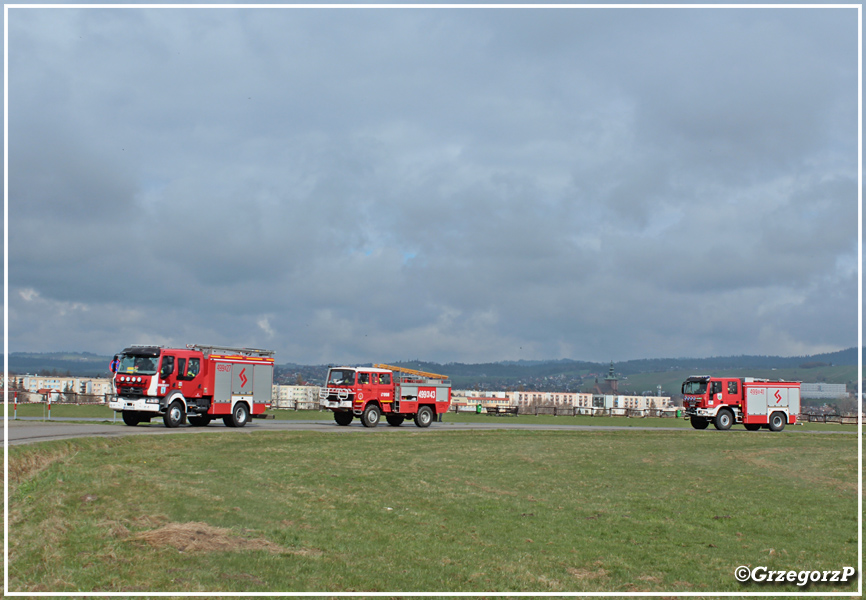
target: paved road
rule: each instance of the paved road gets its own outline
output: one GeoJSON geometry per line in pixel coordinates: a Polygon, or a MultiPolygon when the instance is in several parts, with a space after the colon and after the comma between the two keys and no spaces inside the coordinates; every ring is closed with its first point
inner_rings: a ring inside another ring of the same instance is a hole
{"type": "MultiPolygon", "coordinates": [[[[91,436],[154,435],[178,433],[212,434],[227,429],[219,420],[204,428],[184,426],[176,429],[169,429],[159,422],[131,427],[99,419],[53,419],[49,423],[37,418],[9,420],[9,445],[91,436]],[[81,421],[94,421],[87,424],[81,421]]],[[[688,428],[673,427],[601,426],[509,423],[500,421],[493,423],[435,423],[426,429],[417,428],[411,423],[404,424],[400,429],[410,429],[417,432],[487,430],[507,429],[511,430],[562,431],[620,431],[631,430],[654,431],[693,431],[688,428]]],[[[337,426],[332,420],[317,420],[313,421],[253,420],[245,427],[234,431],[252,434],[258,431],[312,431],[342,433],[358,432],[366,429],[357,421],[346,427],[337,426]]],[[[856,435],[856,432],[822,432],[797,430],[792,427],[785,432],[828,434],[856,435]]],[[[738,429],[730,433],[769,434],[771,432],[748,432],[738,429]]],[[[385,431],[397,429],[383,425],[376,430],[385,431]]],[[[706,434],[721,433],[708,428],[706,434]]],[[[6,433],[0,427],[0,435],[6,433]]]]}

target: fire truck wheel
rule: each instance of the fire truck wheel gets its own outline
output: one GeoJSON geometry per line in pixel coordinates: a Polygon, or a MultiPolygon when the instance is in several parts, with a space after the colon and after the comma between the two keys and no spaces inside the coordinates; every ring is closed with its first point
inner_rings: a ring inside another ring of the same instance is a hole
{"type": "Polygon", "coordinates": [[[185,415],[183,405],[179,400],[175,400],[168,408],[163,418],[165,426],[169,428],[175,428],[182,424],[185,420],[185,415]]]}
{"type": "Polygon", "coordinates": [[[727,409],[721,409],[717,414],[714,421],[714,425],[717,430],[726,430],[730,429],[732,425],[734,420],[733,415],[731,411],[727,409]]]}
{"type": "Polygon", "coordinates": [[[124,423],[129,426],[137,426],[140,422],[138,414],[132,411],[122,411],[122,418],[124,423]]]}
{"type": "Polygon", "coordinates": [[[238,402],[235,406],[230,416],[224,418],[224,422],[227,426],[239,428],[245,426],[249,418],[249,411],[246,404],[242,402],[238,402]]]}
{"type": "Polygon", "coordinates": [[[784,429],[786,423],[786,419],[784,413],[779,412],[775,412],[770,416],[769,421],[769,429],[775,432],[780,431],[784,429]]]}
{"type": "Polygon", "coordinates": [[[190,416],[186,419],[191,426],[199,427],[199,426],[203,427],[208,425],[211,421],[211,415],[204,415],[200,416],[190,416]]]}
{"type": "Polygon", "coordinates": [[[380,410],[377,404],[369,403],[365,409],[361,418],[362,424],[366,427],[375,427],[378,425],[380,418],[380,410]]]}
{"type": "Polygon", "coordinates": [[[690,419],[691,424],[694,429],[702,430],[708,428],[709,422],[706,418],[693,416],[690,419]]]}
{"type": "Polygon", "coordinates": [[[744,426],[747,430],[752,431],[756,431],[761,429],[761,424],[744,424],[744,426]]]}
{"type": "Polygon", "coordinates": [[[401,425],[404,421],[404,417],[400,415],[388,414],[386,416],[386,420],[390,426],[397,427],[401,425]]]}
{"type": "Polygon", "coordinates": [[[428,406],[422,406],[418,411],[414,419],[416,426],[424,428],[425,427],[429,427],[433,420],[433,413],[432,409],[428,406]]]}
{"type": "Polygon", "coordinates": [[[341,426],[346,426],[350,425],[353,420],[354,416],[352,412],[345,411],[347,412],[334,411],[334,419],[337,424],[341,426]]]}

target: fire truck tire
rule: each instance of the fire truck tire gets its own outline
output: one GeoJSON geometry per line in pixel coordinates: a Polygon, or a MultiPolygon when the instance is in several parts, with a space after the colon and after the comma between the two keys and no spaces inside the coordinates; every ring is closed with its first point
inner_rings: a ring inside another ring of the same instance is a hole
{"type": "Polygon", "coordinates": [[[714,420],[714,427],[718,430],[726,430],[730,429],[734,421],[733,413],[728,409],[721,409],[717,414],[714,420]]]}
{"type": "Polygon", "coordinates": [[[780,412],[775,412],[770,415],[768,427],[771,431],[777,432],[784,429],[786,422],[785,414],[780,412]]]}
{"type": "Polygon", "coordinates": [[[390,426],[397,427],[401,425],[404,421],[404,417],[400,415],[388,414],[386,416],[386,420],[390,426]]]}
{"type": "Polygon", "coordinates": [[[191,426],[200,427],[208,426],[211,421],[212,417],[209,415],[203,415],[199,416],[190,416],[186,419],[191,426]]]}
{"type": "Polygon", "coordinates": [[[228,427],[240,428],[245,426],[249,419],[249,410],[246,404],[242,402],[238,402],[233,409],[232,414],[223,418],[224,423],[228,427]]]}
{"type": "Polygon", "coordinates": [[[183,404],[180,400],[176,400],[170,404],[163,418],[165,426],[168,428],[174,428],[184,423],[185,419],[185,413],[183,404]]]}
{"type": "Polygon", "coordinates": [[[373,403],[369,403],[365,409],[361,417],[362,423],[365,427],[376,427],[379,422],[381,414],[379,407],[373,403]]]}
{"type": "Polygon", "coordinates": [[[341,426],[346,426],[350,425],[354,418],[353,412],[348,412],[334,411],[334,419],[337,424],[341,426]]]}
{"type": "Polygon", "coordinates": [[[760,424],[748,423],[750,424],[744,424],[744,426],[747,430],[752,431],[756,431],[761,429],[762,425],[760,424]]]}
{"type": "Polygon", "coordinates": [[[133,411],[123,411],[122,416],[123,422],[128,426],[137,426],[141,421],[137,413],[133,411]]]}
{"type": "Polygon", "coordinates": [[[705,419],[707,418],[693,416],[690,419],[691,424],[694,429],[702,430],[707,428],[709,424],[709,420],[705,419]]]}
{"type": "Polygon", "coordinates": [[[429,427],[433,420],[433,413],[432,409],[428,406],[421,406],[418,411],[414,418],[416,426],[423,428],[429,427]]]}

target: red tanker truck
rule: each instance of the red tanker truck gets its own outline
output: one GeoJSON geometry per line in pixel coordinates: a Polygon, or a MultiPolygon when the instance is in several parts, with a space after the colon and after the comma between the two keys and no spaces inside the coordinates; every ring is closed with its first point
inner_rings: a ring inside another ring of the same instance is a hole
{"type": "Polygon", "coordinates": [[[787,424],[795,424],[800,408],[800,383],[751,378],[720,378],[708,376],[691,376],[682,385],[682,391],[686,418],[690,419],[691,425],[696,429],[706,429],[711,422],[718,430],[728,430],[735,424],[743,424],[746,429],[754,431],[763,427],[775,431],[781,431],[787,424]]]}
{"type": "Polygon", "coordinates": [[[274,361],[272,351],[197,345],[189,345],[185,348],[172,348],[140,345],[126,348],[111,361],[114,374],[115,394],[108,406],[122,415],[124,423],[134,426],[161,415],[166,427],[176,427],[188,421],[192,426],[207,426],[213,418],[221,418],[228,427],[243,427],[250,418],[264,418],[264,411],[271,406],[274,361]]]}

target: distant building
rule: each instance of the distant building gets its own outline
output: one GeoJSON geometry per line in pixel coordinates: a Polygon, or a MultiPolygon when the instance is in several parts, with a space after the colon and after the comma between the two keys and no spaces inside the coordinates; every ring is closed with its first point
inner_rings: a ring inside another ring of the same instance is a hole
{"type": "Polygon", "coordinates": [[[525,391],[523,392],[510,392],[511,404],[515,406],[525,407],[532,406],[585,407],[591,406],[591,402],[592,394],[588,393],[572,392],[547,392],[525,391]]]}
{"type": "Polygon", "coordinates": [[[848,397],[847,389],[845,384],[815,383],[801,383],[801,397],[815,399],[843,399],[848,397]]]}
{"type": "Polygon", "coordinates": [[[315,386],[281,385],[272,385],[272,400],[274,408],[305,409],[315,409],[319,408],[319,387],[315,386]]]}
{"type": "Polygon", "coordinates": [[[593,394],[598,395],[618,395],[618,378],[615,373],[613,364],[611,361],[609,372],[605,378],[603,383],[599,383],[598,379],[596,378],[593,390],[593,394]]]}
{"type": "Polygon", "coordinates": [[[673,405],[670,397],[666,396],[648,396],[601,394],[593,394],[591,407],[598,409],[650,410],[655,409],[659,410],[672,408],[673,405]]]}
{"type": "Polygon", "coordinates": [[[104,378],[62,377],[54,376],[43,377],[31,375],[25,375],[9,381],[15,387],[19,387],[34,396],[30,400],[38,401],[43,399],[47,391],[52,392],[51,401],[55,402],[63,399],[70,402],[76,402],[80,397],[94,397],[102,401],[114,393],[112,379],[104,378]]]}

